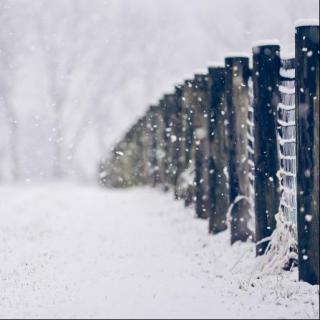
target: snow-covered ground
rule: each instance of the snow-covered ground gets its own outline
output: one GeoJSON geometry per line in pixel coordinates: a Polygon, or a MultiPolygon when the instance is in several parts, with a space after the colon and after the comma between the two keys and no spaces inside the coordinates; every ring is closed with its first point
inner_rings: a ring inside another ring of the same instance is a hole
{"type": "Polygon", "coordinates": [[[185,209],[181,202],[173,201],[170,195],[144,188],[124,191],[56,184],[40,186],[0,186],[0,318],[110,318],[284,318],[317,318],[319,314],[318,296],[320,288],[296,281],[297,272],[285,273],[275,276],[264,276],[257,279],[257,274],[252,272],[257,261],[254,257],[253,244],[237,244],[230,247],[228,231],[214,237],[207,234],[207,222],[195,219],[192,209],[185,209]]]}

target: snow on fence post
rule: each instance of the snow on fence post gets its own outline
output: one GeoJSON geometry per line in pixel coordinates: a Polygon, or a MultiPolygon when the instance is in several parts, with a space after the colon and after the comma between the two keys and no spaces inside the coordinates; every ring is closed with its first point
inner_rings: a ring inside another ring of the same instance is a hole
{"type": "Polygon", "coordinates": [[[256,241],[258,242],[255,254],[260,255],[264,254],[269,241],[261,241],[270,236],[275,228],[276,223],[275,216],[279,210],[280,193],[279,182],[277,176],[277,172],[279,168],[279,156],[277,138],[277,107],[279,100],[279,92],[278,88],[279,80],[280,58],[280,48],[278,42],[270,41],[257,43],[253,48],[253,72],[252,76],[253,80],[254,100],[254,154],[255,176],[255,203],[256,241]]]}
{"type": "Polygon", "coordinates": [[[209,134],[209,126],[210,122],[209,111],[208,88],[208,75],[204,72],[200,71],[195,74],[194,83],[194,104],[195,102],[194,111],[194,121],[193,125],[195,149],[195,179],[196,213],[199,218],[203,218],[205,219],[209,217],[209,157],[210,153],[209,134]]]}
{"type": "Polygon", "coordinates": [[[226,121],[225,86],[225,68],[220,66],[211,66],[209,69],[209,81],[208,85],[210,116],[210,147],[209,170],[210,199],[209,228],[209,232],[214,234],[222,231],[227,228],[227,218],[226,216],[229,205],[229,192],[227,170],[227,162],[228,156],[226,132],[226,121]]]}
{"type": "Polygon", "coordinates": [[[250,75],[249,62],[249,57],[241,54],[235,54],[225,58],[226,76],[225,84],[226,88],[226,100],[228,119],[228,148],[229,152],[228,165],[230,192],[230,206],[229,210],[231,227],[231,244],[237,241],[244,241],[253,236],[253,230],[249,229],[250,219],[249,211],[250,207],[249,198],[249,176],[247,140],[247,121],[249,101],[248,84],[248,80],[250,75]]]}
{"type": "Polygon", "coordinates": [[[296,59],[295,63],[296,79],[296,115],[297,167],[297,196],[298,230],[299,270],[299,278],[312,284],[319,284],[319,21],[299,21],[296,26],[296,34],[295,38],[296,48],[296,59]]]}

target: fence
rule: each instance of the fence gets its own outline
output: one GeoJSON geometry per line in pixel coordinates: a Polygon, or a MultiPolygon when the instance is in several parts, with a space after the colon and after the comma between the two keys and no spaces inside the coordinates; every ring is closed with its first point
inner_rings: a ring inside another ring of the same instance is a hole
{"type": "Polygon", "coordinates": [[[280,59],[280,45],[275,41],[259,42],[254,45],[251,57],[243,55],[232,55],[225,58],[224,66],[210,66],[206,72],[197,72],[192,79],[187,79],[173,89],[172,93],[164,95],[156,106],[151,106],[143,117],[130,129],[122,140],[115,146],[110,161],[101,164],[100,175],[103,184],[115,187],[126,187],[140,185],[158,186],[173,192],[176,199],[184,200],[186,205],[194,205],[197,217],[209,220],[209,233],[218,233],[230,227],[231,242],[252,240],[256,242],[256,255],[274,255],[271,260],[278,259],[284,268],[291,268],[298,262],[300,279],[314,284],[319,282],[319,66],[319,24],[312,21],[300,21],[296,27],[296,46],[295,57],[280,59]],[[250,57],[254,66],[249,67],[250,57]]]}

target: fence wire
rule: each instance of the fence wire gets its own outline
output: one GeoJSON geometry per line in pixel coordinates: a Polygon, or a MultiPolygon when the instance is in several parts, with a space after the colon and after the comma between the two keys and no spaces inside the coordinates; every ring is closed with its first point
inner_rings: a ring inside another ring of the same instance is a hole
{"type": "Polygon", "coordinates": [[[248,174],[249,180],[249,185],[248,196],[250,204],[249,213],[251,218],[249,223],[251,224],[250,228],[254,233],[255,227],[255,192],[254,179],[255,175],[254,154],[254,119],[253,96],[253,83],[250,77],[248,82],[249,96],[249,102],[248,111],[247,126],[248,130],[247,135],[248,141],[247,145],[248,153],[248,164],[249,170],[248,174]]]}
{"type": "Polygon", "coordinates": [[[290,222],[294,230],[295,236],[296,236],[297,213],[296,192],[297,194],[296,183],[296,134],[295,111],[295,59],[293,58],[281,60],[280,77],[280,84],[279,88],[280,94],[280,101],[277,108],[279,153],[280,153],[280,169],[278,175],[280,182],[281,193],[280,206],[280,211],[288,222],[290,222]]]}

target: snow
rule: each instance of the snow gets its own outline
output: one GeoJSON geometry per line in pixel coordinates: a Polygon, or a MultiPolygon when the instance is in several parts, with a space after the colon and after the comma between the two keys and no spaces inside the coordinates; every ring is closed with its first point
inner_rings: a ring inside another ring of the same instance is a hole
{"type": "Polygon", "coordinates": [[[173,200],[170,194],[146,188],[126,190],[106,190],[91,186],[81,186],[61,184],[0,186],[0,318],[163,318],[317,318],[319,314],[318,296],[319,287],[296,281],[297,271],[270,275],[260,275],[256,268],[258,259],[254,258],[254,245],[250,243],[229,245],[229,233],[225,232],[215,236],[207,234],[207,221],[195,219],[193,208],[186,209],[181,202],[173,200]]]}
{"type": "Polygon", "coordinates": [[[208,73],[208,69],[204,68],[197,68],[197,70],[196,68],[194,72],[195,74],[196,75],[207,75],[208,73]]]}
{"type": "MultiPolygon", "coordinates": [[[[295,51],[293,50],[284,50],[281,48],[280,54],[280,58],[283,59],[291,59],[295,58],[295,51]]],[[[292,46],[294,49],[294,44],[292,46]]]]}
{"type": "Polygon", "coordinates": [[[225,58],[248,58],[250,59],[252,55],[248,52],[229,52],[225,54],[225,58]]]}
{"type": "Polygon", "coordinates": [[[252,47],[269,46],[276,46],[280,45],[280,43],[278,39],[267,39],[263,40],[259,40],[255,41],[252,43],[252,47]]]}
{"type": "Polygon", "coordinates": [[[208,61],[207,64],[209,67],[210,68],[223,68],[225,67],[225,63],[222,61],[208,61]]]}
{"type": "Polygon", "coordinates": [[[307,19],[300,19],[295,22],[295,26],[296,28],[306,26],[319,26],[319,19],[305,18],[307,19]]]}

